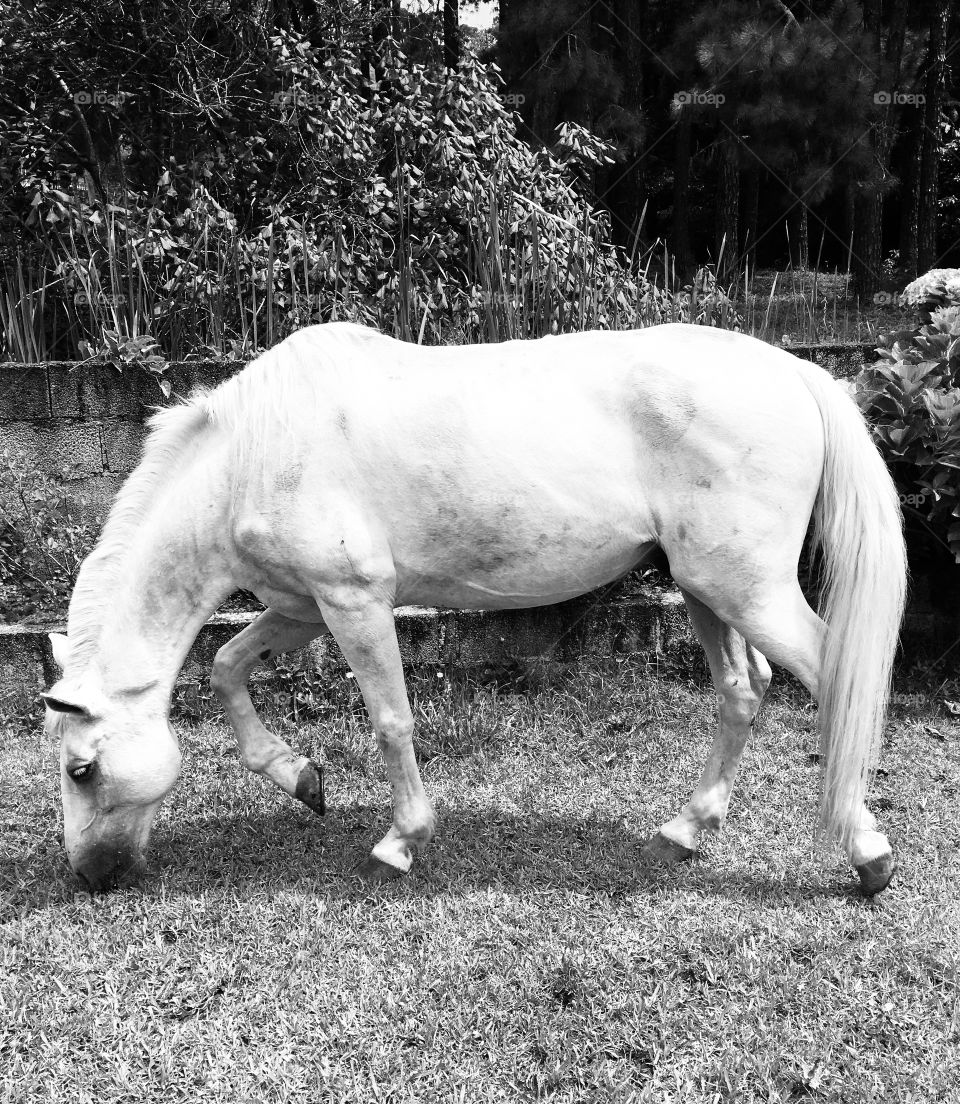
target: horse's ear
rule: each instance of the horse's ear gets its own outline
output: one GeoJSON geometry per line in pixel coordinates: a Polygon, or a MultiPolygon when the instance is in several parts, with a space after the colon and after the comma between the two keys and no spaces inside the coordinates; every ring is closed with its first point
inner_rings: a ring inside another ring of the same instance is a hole
{"type": "Polygon", "coordinates": [[[65,670],[69,661],[71,650],[71,645],[66,635],[59,633],[49,633],[48,638],[51,645],[53,657],[55,662],[62,672],[65,670]]]}
{"type": "Polygon", "coordinates": [[[58,691],[54,693],[41,693],[40,697],[48,708],[55,712],[77,715],[91,720],[93,714],[88,704],[82,701],[76,692],[58,691]]]}

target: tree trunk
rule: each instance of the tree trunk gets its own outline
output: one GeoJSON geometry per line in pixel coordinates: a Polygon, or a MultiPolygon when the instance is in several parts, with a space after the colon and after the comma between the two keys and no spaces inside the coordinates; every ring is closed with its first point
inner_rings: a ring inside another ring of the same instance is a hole
{"type": "Polygon", "coordinates": [[[906,176],[902,186],[900,237],[899,241],[900,261],[905,276],[910,280],[918,276],[918,225],[920,178],[919,166],[922,154],[923,136],[922,119],[918,116],[915,127],[909,129],[910,137],[906,176]]]}
{"type": "MultiPolygon", "coordinates": [[[[883,115],[871,128],[877,178],[866,182],[855,204],[852,269],[861,301],[872,297],[879,288],[882,253],[883,190],[889,182],[889,162],[896,131],[896,107],[890,101],[883,115]]],[[[876,90],[890,94],[899,89],[906,28],[906,0],[897,0],[889,16],[889,29],[883,53],[888,64],[892,88],[876,90]]],[[[880,37],[882,32],[880,0],[864,0],[864,28],[880,37]]]]}
{"type": "Polygon", "coordinates": [[[787,213],[790,263],[793,268],[799,270],[809,270],[809,226],[808,207],[803,201],[795,203],[787,213]]]}
{"type": "Polygon", "coordinates": [[[758,233],[758,219],[760,184],[760,167],[753,160],[743,173],[742,202],[742,240],[740,246],[740,252],[752,272],[756,265],[756,245],[758,233]]]}
{"type": "Polygon", "coordinates": [[[918,268],[921,273],[935,266],[937,261],[936,230],[938,199],[938,164],[940,152],[939,126],[946,65],[946,45],[947,29],[952,7],[951,0],[940,0],[932,15],[925,93],[923,136],[919,175],[918,224],[918,268]]]}
{"type": "Polygon", "coordinates": [[[459,8],[458,0],[443,0],[443,42],[445,67],[450,71],[454,71],[458,68],[460,59],[459,8]]]}
{"type": "Polygon", "coordinates": [[[674,156],[673,207],[672,218],[672,247],[675,267],[682,281],[692,269],[693,262],[689,230],[689,187],[691,152],[691,114],[689,108],[683,107],[677,120],[674,156]]]}
{"type": "Polygon", "coordinates": [[[719,175],[715,215],[715,243],[717,262],[717,278],[725,285],[736,272],[739,260],[738,253],[739,171],[737,153],[737,140],[732,134],[725,134],[719,148],[719,175]]]}
{"type": "Polygon", "coordinates": [[[844,242],[845,252],[844,261],[847,273],[851,274],[853,270],[853,241],[856,228],[856,187],[852,184],[847,184],[844,195],[844,242]]]}
{"type": "Polygon", "coordinates": [[[853,249],[851,260],[851,268],[858,296],[864,302],[872,298],[878,289],[880,280],[881,251],[882,197],[874,188],[866,188],[856,196],[854,218],[853,249]]]}

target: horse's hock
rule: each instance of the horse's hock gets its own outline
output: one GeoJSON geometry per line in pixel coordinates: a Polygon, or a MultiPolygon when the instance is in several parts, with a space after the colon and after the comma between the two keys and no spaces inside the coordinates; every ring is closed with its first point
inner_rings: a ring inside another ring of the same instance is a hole
{"type": "MultiPolygon", "coordinates": [[[[690,662],[698,654],[677,591],[658,587],[632,587],[630,594],[607,599],[595,594],[554,606],[498,613],[457,612],[407,608],[398,612],[398,631],[405,664],[413,668],[478,668],[573,660],[579,655],[637,654],[652,661],[690,662]]],[[[144,421],[154,407],[167,405],[155,375],[142,370],[52,362],[40,365],[0,364],[0,450],[22,459],[27,467],[58,476],[68,464],[75,470],[68,493],[94,515],[104,515],[121,484],[137,464],[145,432],[144,421]]],[[[46,633],[62,625],[0,625],[0,689],[16,687],[31,696],[55,677],[46,633]]],[[[181,677],[188,682],[206,681],[215,651],[250,620],[248,613],[219,614],[203,629],[187,660],[181,677]]],[[[165,374],[174,397],[187,395],[198,386],[213,387],[240,369],[235,361],[173,363],[165,374]]],[[[851,377],[875,355],[869,345],[791,346],[793,354],[821,364],[839,378],[851,377]]],[[[300,655],[301,662],[343,666],[335,645],[321,639],[300,655]]],[[[934,630],[928,619],[913,624],[913,636],[925,638],[934,630]]],[[[905,635],[912,634],[909,617],[905,635]]]]}

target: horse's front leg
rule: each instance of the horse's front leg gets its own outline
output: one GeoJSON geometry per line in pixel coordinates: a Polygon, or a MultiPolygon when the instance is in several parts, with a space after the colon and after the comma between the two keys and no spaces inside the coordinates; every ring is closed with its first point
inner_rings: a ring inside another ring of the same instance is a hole
{"type": "Polygon", "coordinates": [[[244,763],[249,769],[270,779],[284,791],[301,801],[320,815],[325,812],[321,768],[304,756],[295,754],[288,744],[266,729],[256,714],[246,686],[249,675],[257,663],[266,661],[278,654],[302,647],[318,636],[329,631],[325,624],[294,621],[268,608],[252,623],[218,651],[212,669],[211,686],[221,702],[236,735],[244,763]]]}
{"type": "Polygon", "coordinates": [[[423,787],[416,760],[413,741],[414,723],[407,696],[393,610],[380,599],[355,593],[350,599],[339,598],[334,606],[318,598],[326,622],[338,643],[358,682],[384,760],[393,798],[393,823],[386,835],[373,849],[362,869],[364,875],[379,879],[397,876],[411,869],[413,853],[427,844],[434,834],[435,816],[423,787]]]}

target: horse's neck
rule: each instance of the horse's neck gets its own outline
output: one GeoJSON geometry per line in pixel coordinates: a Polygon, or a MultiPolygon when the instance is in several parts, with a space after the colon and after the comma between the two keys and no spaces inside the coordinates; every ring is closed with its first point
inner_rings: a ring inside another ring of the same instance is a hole
{"type": "Polygon", "coordinates": [[[179,472],[135,528],[125,549],[109,551],[98,564],[96,552],[92,558],[90,582],[95,589],[99,576],[104,580],[101,611],[93,616],[100,621],[88,650],[88,662],[95,666],[99,680],[107,691],[154,686],[158,700],[167,700],[185,658],[203,623],[235,587],[228,540],[227,498],[215,472],[206,471],[198,482],[179,472]]]}

